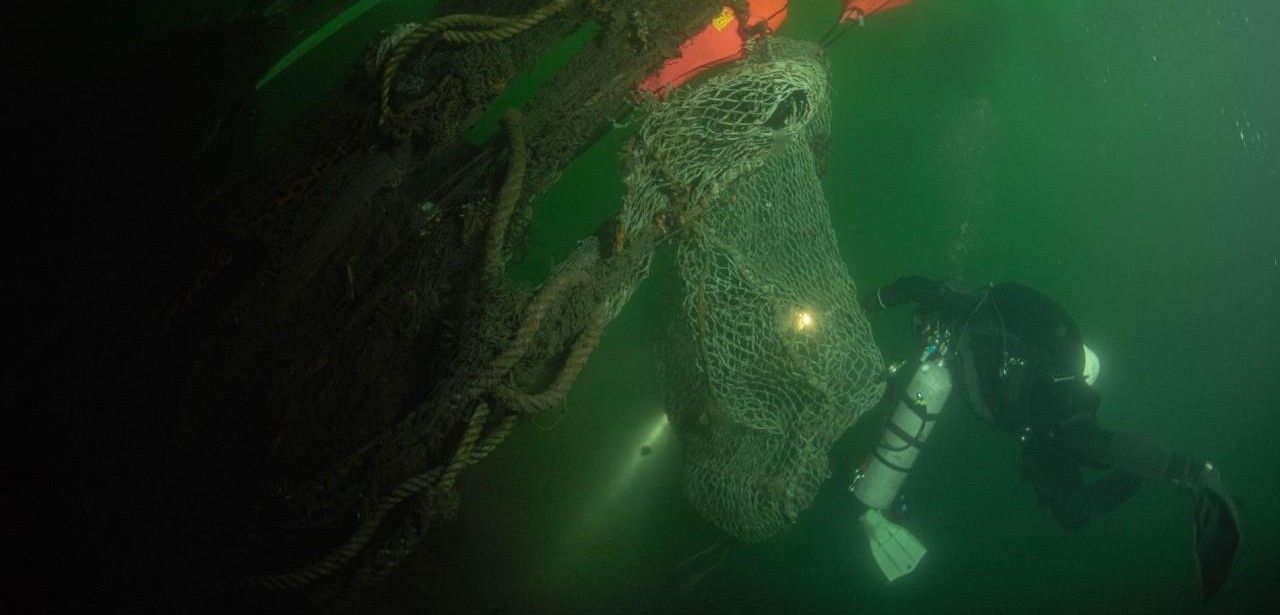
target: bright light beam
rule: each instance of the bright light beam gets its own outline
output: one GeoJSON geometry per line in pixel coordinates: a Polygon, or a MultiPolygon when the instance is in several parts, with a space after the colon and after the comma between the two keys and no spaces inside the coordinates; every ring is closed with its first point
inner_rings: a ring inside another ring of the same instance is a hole
{"type": "Polygon", "coordinates": [[[641,466],[647,461],[652,461],[649,455],[644,455],[640,452],[646,447],[652,450],[669,431],[669,420],[664,412],[659,412],[658,416],[649,423],[644,430],[636,445],[626,449],[626,458],[607,491],[606,501],[612,501],[626,492],[638,473],[641,466]]]}

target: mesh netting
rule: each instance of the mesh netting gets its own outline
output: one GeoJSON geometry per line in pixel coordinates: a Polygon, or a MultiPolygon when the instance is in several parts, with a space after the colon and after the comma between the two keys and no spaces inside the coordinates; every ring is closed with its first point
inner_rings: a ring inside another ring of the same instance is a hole
{"type": "Polygon", "coordinates": [[[855,286],[840,257],[819,181],[818,155],[827,137],[829,113],[826,66],[815,46],[779,38],[758,43],[746,59],[703,82],[686,87],[652,112],[632,144],[629,195],[621,217],[625,227],[640,228],[657,217],[663,224],[677,226],[682,235],[676,251],[677,299],[660,347],[669,416],[684,446],[684,485],[690,500],[705,517],[740,540],[764,540],[807,507],[830,472],[827,454],[832,442],[880,398],[882,361],[865,318],[857,304],[855,286]]]}

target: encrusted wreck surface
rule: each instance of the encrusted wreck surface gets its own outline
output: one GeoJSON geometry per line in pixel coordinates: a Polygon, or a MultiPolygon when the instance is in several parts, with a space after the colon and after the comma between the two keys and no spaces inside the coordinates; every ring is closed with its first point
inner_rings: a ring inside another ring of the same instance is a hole
{"type": "MultiPolygon", "coordinates": [[[[484,455],[520,413],[534,412],[567,388],[616,305],[615,298],[646,257],[642,240],[629,252],[605,244],[536,288],[519,288],[502,277],[501,264],[524,245],[531,199],[555,182],[564,167],[634,105],[634,85],[720,10],[720,2],[697,0],[577,0],[544,21],[505,40],[462,45],[429,38],[407,55],[391,86],[392,116],[379,117],[379,71],[359,72],[258,157],[207,185],[190,206],[180,207],[143,254],[91,295],[90,309],[73,310],[68,335],[93,341],[58,350],[85,365],[106,365],[84,390],[63,392],[49,404],[65,410],[93,402],[151,424],[147,430],[74,434],[71,441],[118,437],[129,449],[150,451],[125,479],[143,496],[97,518],[118,536],[95,536],[109,553],[142,532],[156,537],[140,555],[179,596],[209,580],[208,589],[257,587],[252,581],[306,567],[347,540],[376,506],[408,478],[432,470],[436,481],[484,455]],[[516,76],[530,70],[541,56],[590,22],[596,36],[487,142],[476,146],[463,138],[516,76]]],[[[297,582],[257,584],[292,588],[282,603],[296,605],[350,593],[380,580],[419,542],[425,530],[456,513],[457,500],[446,487],[410,494],[350,562],[297,582]]],[[[445,0],[435,14],[524,15],[544,5],[540,0],[445,0]]],[[[208,603],[219,609],[231,603],[281,600],[279,594],[233,593],[208,603]]],[[[78,468],[74,480],[107,491],[92,468],[78,468]]]]}

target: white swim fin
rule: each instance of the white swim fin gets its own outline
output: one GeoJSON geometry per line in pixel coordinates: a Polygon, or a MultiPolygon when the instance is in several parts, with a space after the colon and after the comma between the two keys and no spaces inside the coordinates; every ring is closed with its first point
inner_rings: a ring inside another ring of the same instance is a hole
{"type": "Polygon", "coordinates": [[[886,519],[879,510],[869,507],[859,520],[869,540],[872,555],[889,582],[893,581],[913,571],[926,552],[925,547],[911,534],[904,528],[886,519]]]}

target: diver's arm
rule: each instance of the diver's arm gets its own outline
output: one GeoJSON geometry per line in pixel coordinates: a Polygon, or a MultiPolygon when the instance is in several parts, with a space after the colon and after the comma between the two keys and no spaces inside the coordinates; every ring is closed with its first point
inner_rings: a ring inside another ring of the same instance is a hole
{"type": "Polygon", "coordinates": [[[859,301],[864,310],[869,313],[876,312],[905,304],[929,302],[940,298],[944,291],[941,282],[920,276],[903,276],[864,295],[859,301]]]}
{"type": "Polygon", "coordinates": [[[967,314],[981,299],[977,294],[963,289],[964,285],[951,280],[941,281],[914,275],[901,277],[862,296],[859,301],[865,313],[873,313],[901,305],[914,303],[941,307],[956,314],[967,314]]]}

